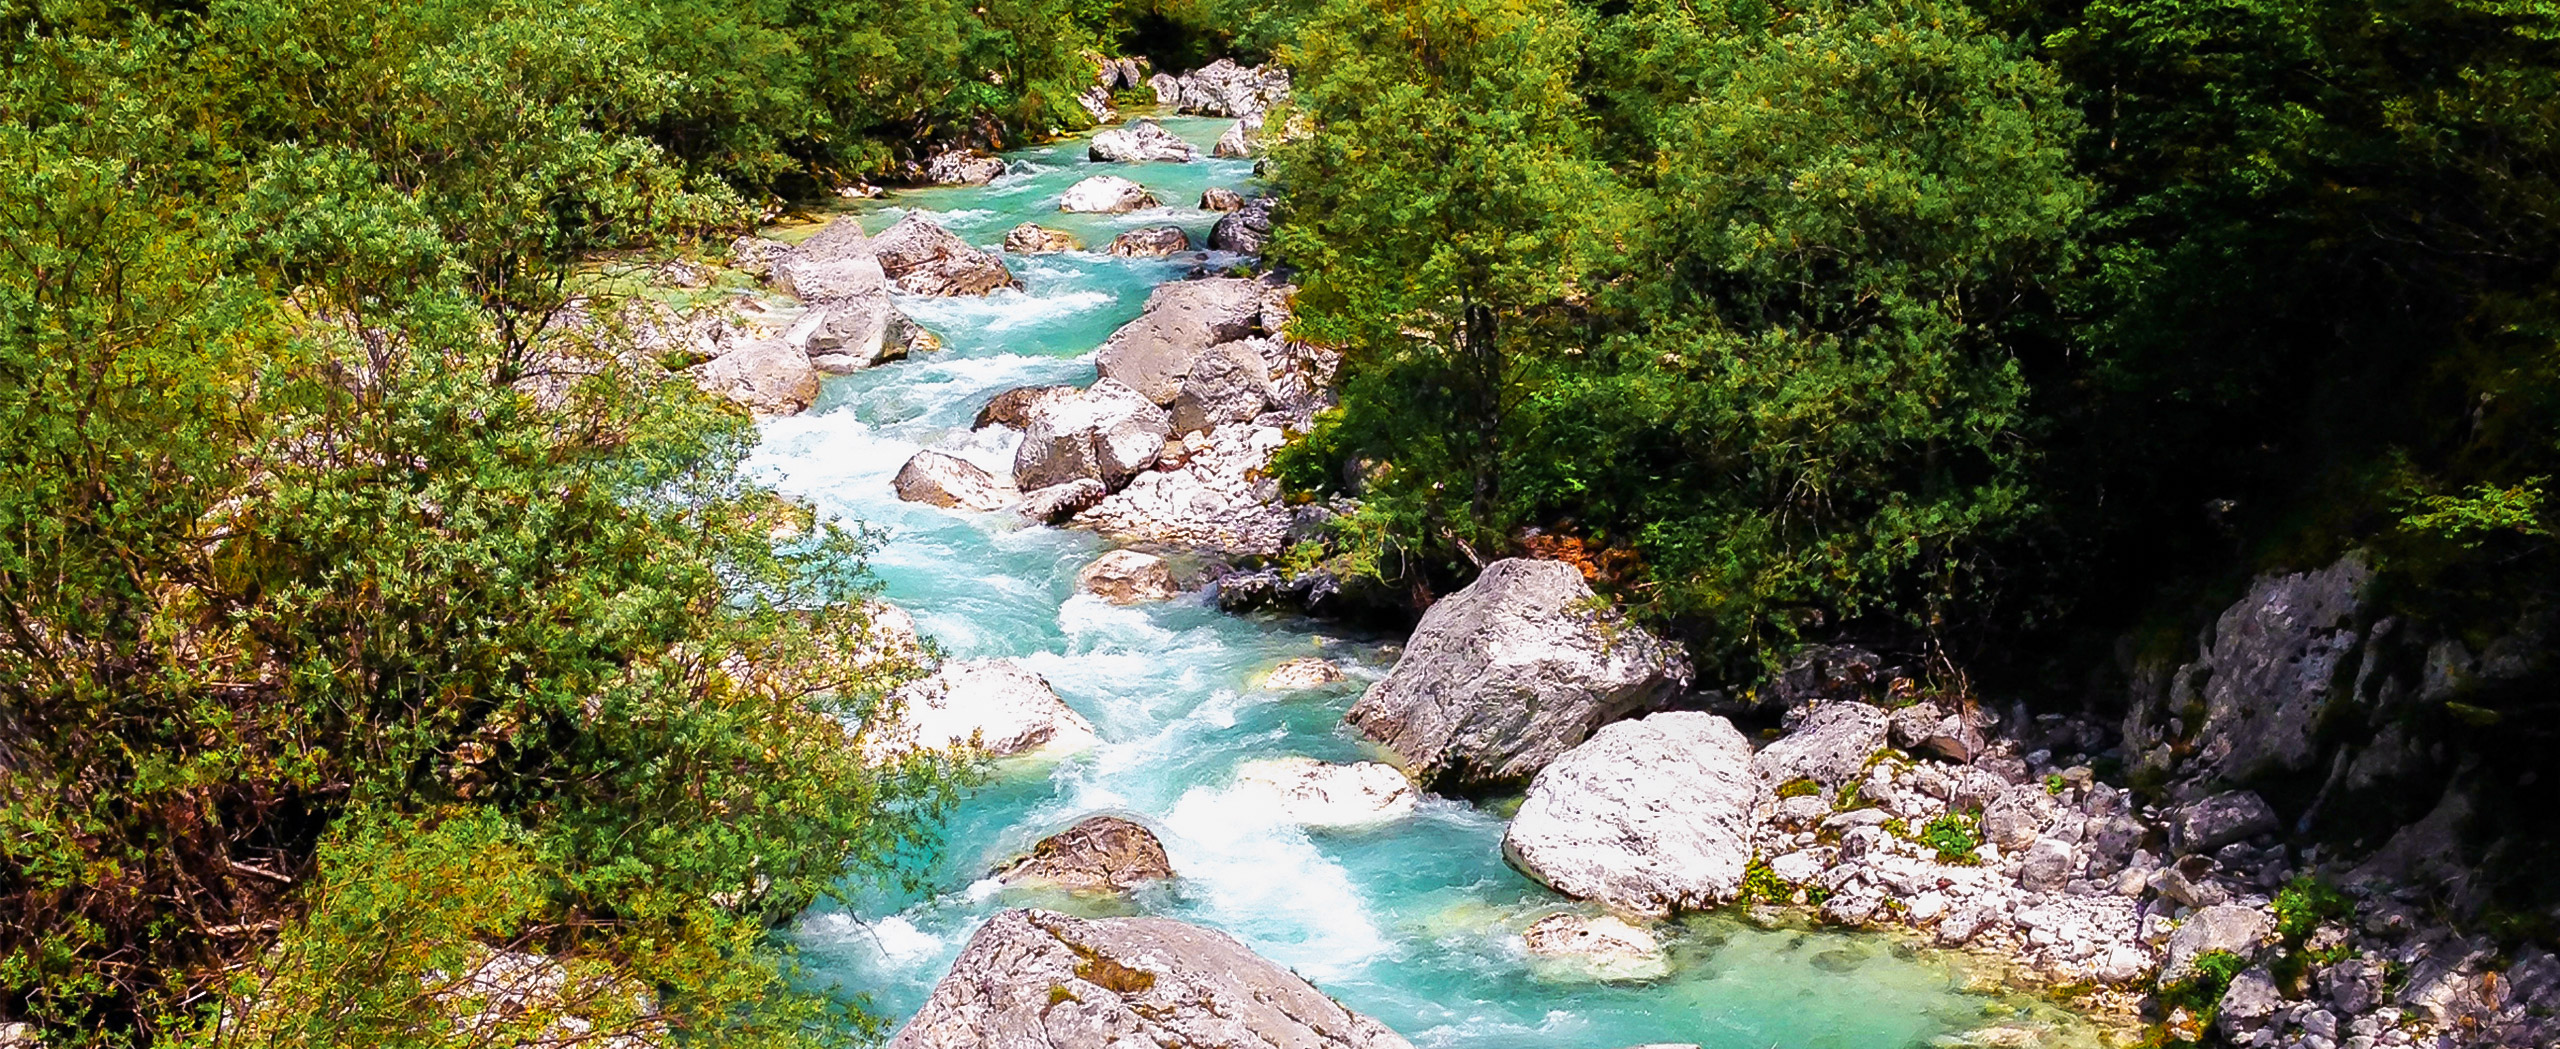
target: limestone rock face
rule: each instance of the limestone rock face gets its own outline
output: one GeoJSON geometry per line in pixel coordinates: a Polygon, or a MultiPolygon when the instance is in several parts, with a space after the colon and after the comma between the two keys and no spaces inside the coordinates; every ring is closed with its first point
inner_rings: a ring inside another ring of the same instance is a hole
{"type": "Polygon", "coordinates": [[[1409,1042],[1375,1021],[1346,1009],[1303,980],[1221,933],[1165,918],[1141,917],[1082,920],[1043,910],[999,912],[977,931],[924,1006],[889,1044],[890,1049],[1096,1049],[1143,1046],[1165,1049],[1411,1049],[1409,1042]]]}
{"type": "Polygon", "coordinates": [[[1032,415],[1016,455],[1013,473],[1018,487],[1027,492],[1086,478],[1098,480],[1107,488],[1117,488],[1153,463],[1165,445],[1170,415],[1127,386],[1107,377],[1074,397],[1051,400],[1032,415]]]}
{"type": "Polygon", "coordinates": [[[1606,726],[1540,771],[1505,836],[1505,854],[1520,869],[1560,892],[1633,913],[1660,914],[1716,906],[1737,896],[1752,853],[1753,810],[1766,790],[1752,774],[1749,742],[1724,717],[1698,712],[1668,712],[1606,726]]]}
{"type": "Polygon", "coordinates": [[[1126,892],[1148,882],[1173,878],[1175,873],[1159,840],[1145,826],[1120,817],[1097,815],[1084,818],[1066,830],[1036,842],[1030,854],[1007,866],[995,876],[1009,884],[1037,884],[1077,891],[1126,892]]]}
{"type": "Polygon", "coordinates": [[[1864,774],[1869,758],[1886,745],[1889,719],[1881,709],[1854,701],[1838,701],[1815,706],[1793,730],[1761,751],[1754,759],[1754,767],[1772,788],[1801,777],[1830,789],[1864,774]]]}
{"type": "Polygon", "coordinates": [[[1158,206],[1161,201],[1136,183],[1118,176],[1104,175],[1087,178],[1072,185],[1062,194],[1059,210],[1076,213],[1121,213],[1158,206]]]}
{"type": "Polygon", "coordinates": [[[1061,386],[1019,387],[998,393],[983,406],[973,420],[972,429],[981,429],[990,425],[1001,425],[1016,429],[1027,428],[1033,416],[1047,403],[1063,398],[1072,398],[1081,392],[1077,387],[1061,386]]]}
{"type": "Polygon", "coordinates": [[[1270,289],[1258,281],[1240,278],[1214,278],[1167,283],[1152,290],[1140,316],[1112,334],[1096,353],[1096,369],[1101,376],[1124,383],[1158,405],[1173,404],[1194,361],[1214,345],[1251,336],[1258,326],[1270,289]]]}
{"type": "Polygon", "coordinates": [[[1121,257],[1163,257],[1189,250],[1192,246],[1188,235],[1180,226],[1166,225],[1141,228],[1125,232],[1116,237],[1107,248],[1108,254],[1121,257]]]}
{"type": "Polygon", "coordinates": [[[1098,84],[1087,89],[1076,98],[1079,105],[1098,125],[1116,122],[1121,116],[1114,105],[1111,90],[1098,84]]]}
{"type": "Polygon", "coordinates": [[[1096,741],[1092,725],[1063,702],[1045,680],[1013,660],[991,659],[947,663],[932,675],[899,688],[892,695],[896,709],[862,729],[861,741],[866,757],[884,761],[910,751],[974,747],[990,757],[1061,756],[1090,747],[1096,741]]]}
{"type": "Polygon", "coordinates": [[[806,353],[778,337],[748,343],[694,368],[689,372],[703,389],[730,399],[761,417],[792,415],[808,408],[818,396],[819,376],[806,353]]]}
{"type": "Polygon", "coordinates": [[[1148,81],[1157,93],[1159,105],[1172,107],[1183,113],[1211,116],[1238,117],[1260,113],[1289,97],[1290,79],[1286,70],[1268,66],[1244,67],[1222,57],[1209,65],[1177,77],[1158,75],[1148,81]]]}
{"type": "Polygon", "coordinates": [[[1268,246],[1273,226],[1272,205],[1269,198],[1253,198],[1242,207],[1223,216],[1213,227],[1208,243],[1209,250],[1251,255],[1261,254],[1268,246]]]}
{"type": "Polygon", "coordinates": [[[1424,614],[1389,677],[1370,687],[1345,720],[1398,753],[1430,787],[1475,790],[1517,785],[1605,724],[1649,707],[1686,687],[1690,670],[1677,652],[1613,611],[1601,609],[1578,569],[1560,562],[1507,559],[1489,564],[1474,583],[1436,603],[1424,614]]]}
{"type": "Polygon", "coordinates": [[[1268,366],[1259,344],[1268,340],[1242,340],[1211,347],[1192,361],[1171,407],[1171,432],[1177,435],[1212,430],[1223,424],[1250,422],[1272,405],[1274,393],[1268,366]]]}
{"type": "Polygon", "coordinates": [[[1099,132],[1092,137],[1088,151],[1089,159],[1096,162],[1146,162],[1157,161],[1188,162],[1198,158],[1198,150],[1151,120],[1142,119],[1126,127],[1099,132]]]}
{"type": "Polygon", "coordinates": [[[1074,235],[1065,231],[1051,229],[1027,222],[1008,230],[1002,242],[1003,250],[1014,253],[1035,254],[1080,250],[1083,245],[1074,235]]]}
{"type": "Polygon", "coordinates": [[[1001,288],[1018,287],[1018,283],[997,255],[970,246],[962,238],[912,212],[872,240],[871,247],[881,269],[896,290],[909,294],[942,296],[979,295],[1001,288]]]}
{"type": "Polygon", "coordinates": [[[1533,959],[1533,971],[1548,978],[1583,979],[1602,981],[1641,981],[1661,978],[1670,971],[1669,959],[1662,945],[1649,931],[1612,916],[1589,917],[1575,914],[1553,914],[1540,919],[1523,931],[1523,945],[1533,959]]]}
{"type": "Polygon", "coordinates": [[[1132,550],[1115,550],[1107,552],[1080,570],[1076,582],[1078,591],[1093,594],[1109,602],[1122,605],[1164,600],[1177,596],[1179,592],[1169,566],[1162,558],[1132,550]]]}
{"type": "Polygon", "coordinates": [[[926,162],[924,170],[927,181],[937,185],[981,185],[1005,174],[1006,164],[1001,159],[973,150],[952,150],[935,155],[926,162]]]}
{"type": "Polygon", "coordinates": [[[1013,502],[1016,493],[988,472],[967,460],[929,449],[920,451],[910,458],[893,480],[893,487],[901,500],[951,508],[986,511],[999,509],[1013,502]]]}
{"type": "Polygon", "coordinates": [[[1238,770],[1234,795],[1239,802],[1274,812],[1285,821],[1316,828],[1358,827],[1398,819],[1415,811],[1419,796],[1406,778],[1392,767],[1372,761],[1338,765],[1300,756],[1248,762],[1238,770]]]}
{"type": "Polygon", "coordinates": [[[2222,613],[2194,660],[2137,692],[2124,723],[2124,743],[2139,765],[2182,782],[2172,794],[2190,799],[2222,786],[2244,784],[2262,777],[2310,772],[2324,763],[2316,729],[2335,703],[2353,701],[2339,687],[2364,645],[2361,620],[2371,570],[2360,553],[2315,571],[2259,577],[2245,596],[2222,613]],[[2199,706],[2205,711],[2201,720],[2181,715],[2199,706]],[[2170,739],[2173,724],[2186,730],[2183,739],[2170,739]]]}

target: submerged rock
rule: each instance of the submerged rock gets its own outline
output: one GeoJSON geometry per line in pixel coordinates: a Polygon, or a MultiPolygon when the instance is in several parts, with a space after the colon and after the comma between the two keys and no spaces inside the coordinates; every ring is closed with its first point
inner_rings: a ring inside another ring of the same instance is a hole
{"type": "Polygon", "coordinates": [[[1077,213],[1121,213],[1158,206],[1161,201],[1136,183],[1118,176],[1103,175],[1087,178],[1072,185],[1062,195],[1058,210],[1077,213]]]}
{"type": "Polygon", "coordinates": [[[1188,235],[1180,226],[1166,225],[1147,227],[1128,231],[1117,236],[1107,248],[1108,254],[1121,257],[1163,257],[1189,250],[1192,246],[1188,235]]]}
{"type": "Polygon", "coordinates": [[[1042,227],[1034,223],[1025,222],[1007,231],[1002,243],[1003,250],[1014,253],[1035,254],[1081,250],[1083,243],[1070,232],[1042,227]]]}
{"type": "Polygon", "coordinates": [[[1148,162],[1157,161],[1188,162],[1198,158],[1198,150],[1151,120],[1142,119],[1126,127],[1097,132],[1090,141],[1087,158],[1096,162],[1148,162]]]}
{"type": "Polygon", "coordinates": [[[942,296],[979,295],[1001,288],[1018,287],[1018,282],[997,255],[972,247],[965,240],[912,212],[872,240],[871,245],[882,271],[896,289],[907,294],[942,296]]]}
{"type": "Polygon", "coordinates": [[[1752,774],[1749,743],[1731,723],[1713,714],[1674,711],[1609,725],[1540,771],[1504,837],[1505,855],[1523,871],[1560,892],[1633,913],[1658,914],[1716,906],[1737,896],[1752,853],[1753,811],[1764,790],[1752,774]]]}
{"type": "Polygon", "coordinates": [[[1489,564],[1474,583],[1434,604],[1422,617],[1392,672],[1365,692],[1345,720],[1401,755],[1428,785],[1468,791],[1516,786],[1605,724],[1649,707],[1685,688],[1690,670],[1677,651],[1600,603],[1576,568],[1563,562],[1508,559],[1489,564]]]}
{"type": "Polygon", "coordinates": [[[944,507],[983,511],[996,510],[1012,503],[1017,493],[994,476],[975,464],[948,454],[927,449],[920,451],[910,458],[893,480],[893,487],[901,500],[944,507]]]}
{"type": "Polygon", "coordinates": [[[1064,1049],[1068,1047],[1145,1046],[1160,1049],[1411,1049],[1410,1043],[1370,1018],[1351,1012],[1288,970],[1263,959],[1224,934],[1164,918],[1142,917],[1083,920],[1039,910],[1010,910],[995,915],[975,933],[924,1006],[889,1044],[889,1049],[1064,1049]]]}
{"type": "Polygon", "coordinates": [[[1330,661],[1315,657],[1294,657],[1284,661],[1262,676],[1259,687],[1275,691],[1287,691],[1317,688],[1344,680],[1345,676],[1339,667],[1330,661]]]}
{"type": "Polygon", "coordinates": [[[1160,842],[1148,828],[1130,820],[1103,814],[1084,818],[1066,830],[1038,841],[1029,854],[1002,869],[995,877],[1006,883],[1044,885],[1075,891],[1126,892],[1148,882],[1170,879],[1175,874],[1160,842]]]}
{"type": "Polygon", "coordinates": [[[1288,822],[1315,828],[1352,828],[1390,821],[1413,813],[1419,798],[1411,783],[1392,767],[1376,762],[1337,764],[1299,756],[1248,762],[1239,768],[1232,797],[1236,803],[1263,807],[1288,822]]]}
{"type": "Polygon", "coordinates": [[[1180,593],[1168,565],[1162,558],[1132,550],[1114,550],[1105,553],[1079,571],[1075,587],[1081,592],[1092,594],[1114,604],[1124,605],[1170,599],[1180,593]]]}
{"type": "Polygon", "coordinates": [[[1027,492],[1084,479],[1098,480],[1107,488],[1117,488],[1156,461],[1168,434],[1169,414],[1127,386],[1107,377],[1075,396],[1047,401],[1032,413],[1016,455],[1013,472],[1017,486],[1027,492]]]}
{"type": "Polygon", "coordinates": [[[948,663],[928,677],[901,687],[892,694],[892,708],[860,732],[865,755],[878,762],[917,750],[974,749],[990,757],[1061,756],[1088,748],[1096,741],[1092,724],[1066,705],[1043,678],[1010,659],[992,659],[948,663]]]}
{"type": "Polygon", "coordinates": [[[1553,914],[1535,921],[1522,934],[1523,946],[1532,957],[1534,970],[1546,978],[1584,979],[1608,982],[1653,980],[1669,974],[1670,959],[1658,940],[1649,932],[1613,916],[1592,917],[1574,914],[1553,914]]]}

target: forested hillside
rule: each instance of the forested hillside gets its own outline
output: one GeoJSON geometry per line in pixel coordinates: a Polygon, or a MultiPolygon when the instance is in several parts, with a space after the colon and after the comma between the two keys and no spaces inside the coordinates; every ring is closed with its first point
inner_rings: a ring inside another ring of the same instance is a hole
{"type": "MultiPolygon", "coordinates": [[[[506,944],[569,960],[585,1012],[710,1045],[856,1041],[882,1024],[795,983],[766,925],[855,876],[893,882],[973,770],[923,758],[866,765],[842,729],[915,671],[913,650],[873,621],[864,536],[742,478],[753,422],[660,366],[619,309],[642,272],[868,181],[909,179],[937,149],[1009,147],[1086,125],[1097,54],[1271,59],[1295,76],[1266,172],[1279,204],[1271,260],[1301,286],[1289,335],[1344,354],[1342,398],[1276,465],[1295,496],[1352,508],[1290,555],[1423,607],[1501,556],[1564,558],[1690,653],[1703,686],[1745,698],[1814,642],[1868,645],[1918,668],[1932,692],[2118,715],[2144,659],[2172,661],[2257,575],[2362,559],[2381,611],[2476,652],[2522,637],[2521,671],[2409,723],[2467,783],[2522,787],[2560,731],[2546,632],[2560,589],[2551,489],[2560,448],[2560,10],[2541,0],[1214,0],[755,0],[12,2],[0,82],[0,1017],[60,1046],[477,1044],[440,1004],[404,990],[506,944]]],[[[2500,882],[2500,916],[2543,930],[2560,891],[2539,874],[2500,882]]],[[[2544,816],[2519,805],[2496,818],[2546,841],[2544,816]]]]}

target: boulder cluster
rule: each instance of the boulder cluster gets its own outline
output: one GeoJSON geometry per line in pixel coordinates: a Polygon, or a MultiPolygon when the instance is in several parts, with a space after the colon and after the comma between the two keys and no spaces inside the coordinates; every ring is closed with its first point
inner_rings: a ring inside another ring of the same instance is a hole
{"type": "Polygon", "coordinates": [[[982,409],[975,425],[1008,427],[1022,432],[1008,477],[1001,477],[945,452],[921,451],[900,471],[896,485],[902,499],[982,512],[1011,505],[1027,518],[1081,523],[1121,540],[1248,555],[1274,555],[1285,547],[1298,517],[1263,470],[1290,430],[1304,427],[1328,401],[1336,362],[1331,353],[1281,337],[1291,287],[1248,278],[1208,278],[1166,284],[1152,293],[1142,314],[1110,337],[1096,355],[1097,380],[1089,387],[1029,387],[1001,392],[982,409]]]}

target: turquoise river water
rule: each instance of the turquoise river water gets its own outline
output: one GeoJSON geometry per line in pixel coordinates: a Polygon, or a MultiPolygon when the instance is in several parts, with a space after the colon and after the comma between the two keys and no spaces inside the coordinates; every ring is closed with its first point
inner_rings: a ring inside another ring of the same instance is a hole
{"type": "MultiPolygon", "coordinates": [[[[1011,172],[988,186],[911,191],[856,207],[873,231],[912,208],[982,246],[1023,220],[1075,231],[1097,250],[1007,259],[1026,287],[978,298],[901,299],[902,309],[944,338],[942,352],[832,380],[811,412],[766,423],[755,470],[827,514],[887,531],[874,563],[893,599],[956,658],[1016,657],[1042,675],[1099,730],[1100,747],[1055,765],[1006,769],[959,808],[923,893],[865,892],[851,911],[823,904],[789,927],[813,979],[902,1019],[920,1005],[979,922],[1001,907],[1035,904],[1092,912],[1097,905],[998,889],[984,873],[1039,838],[1097,810],[1133,814],[1158,829],[1180,878],[1121,907],[1218,927],[1426,1047],[1609,1049],[1650,1042],[1695,1042],[1714,1049],[1883,1049],[1953,1042],[1977,1027],[2030,1020],[2073,1042],[2067,1017],[2025,998],[1969,992],[1959,965],[1879,936],[1757,925],[1733,916],[1702,916],[1666,930],[1675,962],[1670,976],[1640,984],[1598,984],[1531,964],[1518,933],[1539,916],[1574,907],[1507,867],[1500,857],[1501,815],[1467,803],[1429,798],[1411,818],[1356,832],[1309,832],[1226,798],[1234,769],[1244,761],[1292,755],[1347,761],[1377,756],[1339,721],[1360,688],[1391,664],[1379,644],[1305,621],[1225,615],[1197,597],[1119,608],[1073,592],[1073,573],[1107,545],[1091,533],[896,501],[889,479],[915,449],[936,447],[1009,472],[1011,434],[967,429],[988,395],[1020,384],[1091,383],[1093,348],[1138,312],[1149,289],[1201,265],[1197,257],[1133,261],[1099,252],[1116,231],[1173,221],[1203,242],[1216,216],[1191,207],[1206,187],[1249,185],[1251,161],[1101,165],[1086,162],[1080,139],[1010,153],[1011,172]],[[1172,206],[1118,216],[1062,215],[1057,195],[1078,178],[1108,171],[1139,180],[1172,206]],[[1250,687],[1259,671],[1300,654],[1342,662],[1352,679],[1330,690],[1273,695],[1250,687]]],[[[1168,117],[1167,127],[1207,151],[1225,121],[1168,117]]]]}

